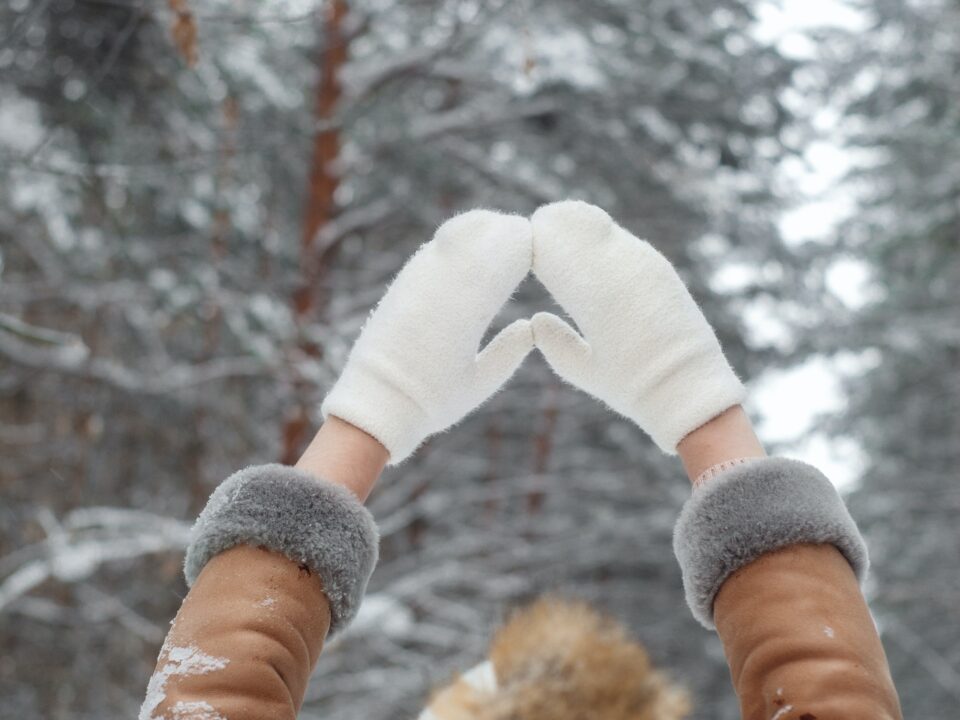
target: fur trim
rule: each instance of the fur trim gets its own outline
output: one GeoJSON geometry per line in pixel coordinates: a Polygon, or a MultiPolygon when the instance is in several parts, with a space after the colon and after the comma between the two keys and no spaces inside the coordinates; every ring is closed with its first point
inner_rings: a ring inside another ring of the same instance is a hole
{"type": "Polygon", "coordinates": [[[330,604],[331,617],[330,636],[345,627],[355,616],[378,557],[379,534],[372,516],[350,491],[289,466],[270,464],[248,467],[232,475],[217,487],[193,527],[184,565],[186,581],[191,586],[207,562],[216,555],[234,546],[244,544],[263,547],[282,554],[318,574],[330,604]]]}
{"type": "Polygon", "coordinates": [[[586,605],[547,598],[517,612],[498,632],[491,645],[490,656],[496,678],[496,688],[490,689],[462,677],[437,694],[424,716],[441,720],[629,720],[682,720],[690,712],[687,696],[652,668],[649,658],[643,647],[628,637],[625,629],[615,621],[599,614],[586,605]]]}
{"type": "Polygon", "coordinates": [[[673,546],[681,568],[687,601],[696,619],[708,629],[713,629],[713,601],[727,577],[764,554],[799,543],[832,544],[842,552],[862,583],[868,568],[868,553],[863,538],[835,488],[826,477],[815,468],[802,462],[780,458],[763,458],[727,470],[694,492],[683,508],[674,530],[673,546]]]}

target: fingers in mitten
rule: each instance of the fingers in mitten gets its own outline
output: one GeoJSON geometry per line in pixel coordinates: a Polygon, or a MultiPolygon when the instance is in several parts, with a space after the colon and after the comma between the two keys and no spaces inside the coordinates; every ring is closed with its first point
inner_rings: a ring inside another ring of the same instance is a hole
{"type": "Polygon", "coordinates": [[[532,326],[530,320],[522,319],[514,322],[505,328],[485,346],[476,359],[477,381],[477,392],[481,399],[486,399],[510,378],[534,346],[532,326]]]}
{"type": "Polygon", "coordinates": [[[468,325],[476,331],[479,338],[519,284],[530,271],[532,256],[532,230],[528,219],[521,216],[504,214],[487,210],[473,210],[450,219],[439,228],[428,252],[429,271],[434,278],[443,278],[436,283],[443,286],[446,296],[436,301],[442,302],[446,317],[460,326],[468,325]]]}
{"type": "Polygon", "coordinates": [[[562,378],[572,384],[584,386],[590,366],[591,348],[579,333],[566,322],[552,313],[541,312],[536,314],[531,320],[534,342],[554,371],[562,378]]]}

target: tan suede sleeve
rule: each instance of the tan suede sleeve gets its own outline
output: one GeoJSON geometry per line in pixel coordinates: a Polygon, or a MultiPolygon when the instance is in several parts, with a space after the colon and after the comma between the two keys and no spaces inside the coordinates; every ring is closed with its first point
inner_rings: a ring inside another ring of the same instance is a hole
{"type": "Polygon", "coordinates": [[[302,704],[308,681],[317,661],[330,624],[329,606],[318,577],[280,554],[248,546],[237,546],[214,557],[203,569],[183,603],[164,644],[139,720],[176,720],[200,718],[204,720],[294,720],[302,704]]]}
{"type": "Polygon", "coordinates": [[[766,554],[738,571],[723,584],[714,602],[714,620],[725,650],[744,720],[902,720],[902,713],[877,630],[849,563],[834,546],[801,544],[766,554]]]}

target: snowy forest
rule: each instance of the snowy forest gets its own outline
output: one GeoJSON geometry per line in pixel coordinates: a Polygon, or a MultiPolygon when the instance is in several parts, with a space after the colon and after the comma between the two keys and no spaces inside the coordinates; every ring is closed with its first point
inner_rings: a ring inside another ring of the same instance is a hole
{"type": "MultiPolygon", "coordinates": [[[[336,0],[6,0],[0,17],[0,720],[134,718],[170,620],[186,592],[181,566],[189,528],[215,486],[232,471],[254,462],[294,462],[320,422],[319,408],[367,314],[410,254],[450,215],[479,205],[527,215],[543,203],[572,196],[596,203],[669,256],[714,325],[733,366],[755,392],[750,407],[770,450],[820,464],[838,482],[870,545],[873,566],[867,590],[907,718],[954,718],[960,701],[960,26],[960,6],[952,0],[336,0]]],[[[470,418],[385,474],[368,503],[382,531],[381,558],[359,619],[321,658],[300,717],[336,720],[415,718],[430,690],[481,659],[492,631],[510,609],[547,591],[585,599],[625,622],[658,664],[691,692],[696,720],[740,717],[719,640],[696,624],[685,605],[670,531],[690,488],[675,458],[664,456],[633,424],[559,381],[535,352],[505,389],[470,418]]],[[[493,329],[550,306],[546,291],[529,280],[493,329]]]]}

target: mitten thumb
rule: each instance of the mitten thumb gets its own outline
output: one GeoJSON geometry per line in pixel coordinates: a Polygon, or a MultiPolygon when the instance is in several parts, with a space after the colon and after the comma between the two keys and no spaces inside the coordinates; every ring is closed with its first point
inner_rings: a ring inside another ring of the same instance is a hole
{"type": "Polygon", "coordinates": [[[476,390],[481,402],[491,395],[510,378],[533,347],[533,337],[529,320],[521,319],[512,323],[495,336],[476,357],[476,390]]]}
{"type": "Polygon", "coordinates": [[[591,349],[588,343],[567,323],[552,313],[540,312],[531,319],[535,344],[554,371],[564,380],[582,388],[588,371],[591,349]]]}

